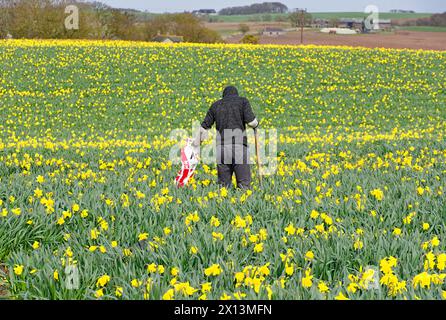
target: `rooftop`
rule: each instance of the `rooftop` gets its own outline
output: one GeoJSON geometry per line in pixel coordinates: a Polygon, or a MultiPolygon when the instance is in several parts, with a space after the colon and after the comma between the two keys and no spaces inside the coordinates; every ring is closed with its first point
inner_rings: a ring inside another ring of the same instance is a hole
{"type": "Polygon", "coordinates": [[[158,42],[162,42],[169,39],[170,40],[173,42],[177,43],[185,41],[183,36],[167,35],[158,35],[152,39],[154,40],[152,41],[158,42]]]}
{"type": "Polygon", "coordinates": [[[284,29],[281,28],[267,27],[265,29],[266,32],[284,32],[284,29]]]}

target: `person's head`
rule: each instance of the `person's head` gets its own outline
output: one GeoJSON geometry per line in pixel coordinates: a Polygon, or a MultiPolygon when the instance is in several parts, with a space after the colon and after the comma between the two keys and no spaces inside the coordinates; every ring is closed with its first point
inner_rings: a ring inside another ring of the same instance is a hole
{"type": "Polygon", "coordinates": [[[228,96],[238,96],[238,91],[236,87],[232,86],[228,86],[224,89],[223,94],[223,98],[227,97],[228,96]]]}

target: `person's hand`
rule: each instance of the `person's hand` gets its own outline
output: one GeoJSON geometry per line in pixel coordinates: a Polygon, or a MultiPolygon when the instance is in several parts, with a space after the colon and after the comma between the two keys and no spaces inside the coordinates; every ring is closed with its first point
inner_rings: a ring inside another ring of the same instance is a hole
{"type": "Polygon", "coordinates": [[[195,157],[198,159],[200,156],[200,145],[196,146],[197,145],[192,145],[191,147],[195,157]]]}
{"type": "Polygon", "coordinates": [[[199,139],[195,138],[193,139],[191,139],[191,141],[190,145],[194,148],[195,148],[199,147],[201,143],[199,139]]]}
{"type": "Polygon", "coordinates": [[[198,131],[195,132],[192,143],[192,146],[197,147],[199,147],[202,141],[206,140],[208,137],[208,131],[202,127],[200,127],[198,131]]]}
{"type": "Polygon", "coordinates": [[[248,126],[254,129],[255,130],[257,129],[260,123],[259,122],[256,117],[253,121],[248,123],[248,126]]]}

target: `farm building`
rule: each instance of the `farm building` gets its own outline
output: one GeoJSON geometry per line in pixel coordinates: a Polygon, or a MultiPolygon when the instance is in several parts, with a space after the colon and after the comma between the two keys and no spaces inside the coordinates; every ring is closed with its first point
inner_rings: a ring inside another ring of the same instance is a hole
{"type": "Polygon", "coordinates": [[[279,28],[274,28],[269,27],[265,28],[262,34],[266,36],[278,36],[283,35],[287,32],[283,29],[279,28]]]}
{"type": "MultiPolygon", "coordinates": [[[[354,18],[343,18],[339,20],[339,25],[337,25],[341,28],[346,28],[356,30],[360,30],[363,32],[372,31],[366,29],[366,19],[354,18]]],[[[391,20],[389,19],[380,19],[376,21],[371,21],[372,24],[377,23],[380,27],[374,30],[380,30],[387,31],[391,29],[392,27],[391,20]]]]}
{"type": "Polygon", "coordinates": [[[161,35],[158,35],[152,39],[154,42],[167,43],[180,43],[184,41],[184,38],[181,36],[162,35],[161,35]]]}
{"type": "Polygon", "coordinates": [[[393,9],[388,12],[393,13],[410,13],[412,14],[416,12],[412,10],[405,10],[397,9],[393,9]]]}
{"type": "Polygon", "coordinates": [[[216,15],[217,13],[215,9],[200,9],[198,10],[194,10],[192,13],[196,15],[216,15]]]}
{"type": "Polygon", "coordinates": [[[379,19],[373,23],[377,23],[379,27],[380,30],[388,31],[392,29],[392,24],[390,19],[379,19]]]}
{"type": "Polygon", "coordinates": [[[363,23],[364,19],[356,18],[340,18],[339,21],[338,27],[340,28],[359,29],[361,30],[363,26],[363,23]]]}
{"type": "Polygon", "coordinates": [[[325,19],[321,19],[317,18],[318,19],[313,19],[312,24],[311,22],[311,27],[314,28],[325,28],[329,26],[329,20],[325,19]]]}

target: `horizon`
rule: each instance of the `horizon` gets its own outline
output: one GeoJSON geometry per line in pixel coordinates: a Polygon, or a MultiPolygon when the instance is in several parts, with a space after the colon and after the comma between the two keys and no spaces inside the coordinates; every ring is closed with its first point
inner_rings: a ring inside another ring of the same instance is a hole
{"type": "MultiPolygon", "coordinates": [[[[353,3],[349,0],[339,0],[335,3],[327,1],[301,0],[298,4],[290,0],[277,1],[285,4],[289,9],[293,9],[297,7],[307,8],[309,13],[340,12],[363,12],[367,5],[373,4],[379,8],[380,12],[387,13],[391,10],[395,9],[404,10],[412,10],[418,13],[439,13],[446,12],[446,5],[440,0],[427,0],[423,1],[417,0],[395,0],[389,5],[389,1],[381,0],[358,0],[353,3]]],[[[218,11],[223,8],[237,6],[244,6],[256,3],[269,2],[265,0],[227,0],[223,1],[203,0],[191,0],[186,2],[181,0],[172,0],[163,2],[162,7],[154,2],[149,3],[139,0],[99,0],[102,2],[114,8],[125,9],[132,9],[156,13],[174,13],[204,9],[214,9],[218,11]]]]}

